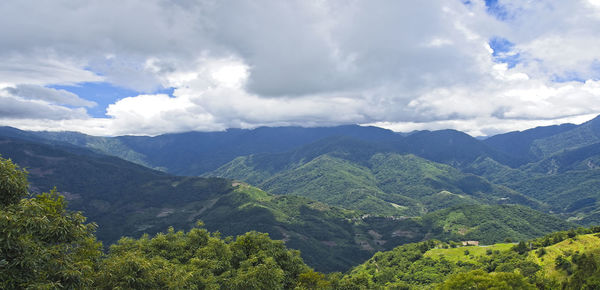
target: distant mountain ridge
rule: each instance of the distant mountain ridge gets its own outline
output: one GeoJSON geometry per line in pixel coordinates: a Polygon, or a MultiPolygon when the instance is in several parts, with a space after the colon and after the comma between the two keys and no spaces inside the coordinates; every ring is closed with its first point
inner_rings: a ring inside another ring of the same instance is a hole
{"type": "Polygon", "coordinates": [[[239,129],[232,129],[222,132],[194,132],[160,135],[155,137],[139,136],[97,137],[74,132],[28,132],[6,127],[0,128],[0,136],[23,138],[38,142],[52,142],[65,143],[94,150],[101,153],[111,155],[152,168],[178,175],[196,176],[212,171],[239,156],[262,153],[278,153],[287,151],[328,138],[344,137],[366,142],[378,147],[397,152],[410,153],[438,162],[450,164],[454,166],[465,166],[482,155],[489,156],[504,163],[513,164],[511,157],[464,133],[454,130],[420,131],[407,135],[376,127],[366,127],[355,125],[314,128],[288,127],[263,127],[251,130],[239,129]]]}
{"type": "Polygon", "coordinates": [[[579,148],[600,142],[600,116],[579,125],[567,124],[534,128],[519,132],[510,132],[493,136],[482,141],[492,147],[500,151],[521,159],[522,164],[534,162],[559,152],[562,150],[579,148]]]}
{"type": "Polygon", "coordinates": [[[492,147],[507,154],[513,155],[523,162],[531,161],[536,156],[532,156],[531,147],[535,140],[540,139],[559,134],[577,127],[573,124],[561,124],[563,125],[558,125],[542,127],[538,127],[522,131],[515,131],[497,135],[486,138],[483,142],[492,147]]]}

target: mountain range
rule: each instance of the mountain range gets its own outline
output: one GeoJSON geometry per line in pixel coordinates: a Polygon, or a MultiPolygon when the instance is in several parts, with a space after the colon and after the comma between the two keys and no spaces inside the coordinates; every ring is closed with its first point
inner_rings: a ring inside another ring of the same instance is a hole
{"type": "Polygon", "coordinates": [[[600,223],[600,128],[600,117],[580,125],[566,124],[503,134],[480,140],[455,130],[425,131],[402,134],[375,127],[347,126],[320,128],[282,127],[205,133],[194,132],[147,137],[143,136],[97,137],[74,132],[36,132],[0,127],[0,156],[11,159],[29,171],[32,192],[43,192],[55,187],[67,197],[69,208],[83,211],[90,221],[98,223],[98,237],[108,245],[120,237],[165,231],[169,225],[183,230],[192,227],[196,220],[203,220],[209,230],[217,230],[226,235],[236,235],[252,230],[267,232],[274,238],[284,240],[289,247],[299,249],[308,264],[324,272],[345,270],[369,258],[375,251],[388,250],[402,244],[435,238],[443,240],[477,240],[487,243],[529,239],[553,231],[600,223]]]}

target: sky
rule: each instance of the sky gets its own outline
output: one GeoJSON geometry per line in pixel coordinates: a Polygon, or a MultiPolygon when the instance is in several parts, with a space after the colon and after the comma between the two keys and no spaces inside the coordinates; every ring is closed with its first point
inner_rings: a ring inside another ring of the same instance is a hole
{"type": "Polygon", "coordinates": [[[77,131],[93,135],[152,135],[190,131],[218,131],[230,128],[255,128],[261,126],[332,126],[346,124],[372,125],[403,132],[417,130],[458,129],[474,136],[487,136],[509,131],[569,122],[582,123],[600,113],[600,0],[424,0],[420,1],[374,0],[102,0],[79,1],[2,0],[0,6],[0,126],[11,126],[26,130],[77,131]]]}

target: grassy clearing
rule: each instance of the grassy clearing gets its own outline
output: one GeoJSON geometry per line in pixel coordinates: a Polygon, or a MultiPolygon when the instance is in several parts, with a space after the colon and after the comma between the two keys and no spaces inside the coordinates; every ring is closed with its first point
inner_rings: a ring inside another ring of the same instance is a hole
{"type": "Polygon", "coordinates": [[[439,259],[442,257],[451,262],[457,262],[459,261],[475,263],[478,257],[486,255],[488,250],[496,251],[507,251],[511,249],[515,244],[509,243],[501,243],[487,246],[469,246],[453,248],[443,249],[432,249],[426,252],[424,256],[433,258],[434,259],[439,259]],[[469,253],[467,256],[464,251],[468,251],[469,253]]]}
{"type": "Polygon", "coordinates": [[[540,265],[546,278],[555,279],[559,281],[564,281],[568,275],[565,271],[556,269],[555,263],[558,256],[565,256],[570,261],[573,254],[578,252],[581,253],[596,253],[600,252],[600,238],[596,237],[597,234],[589,234],[585,235],[579,235],[574,238],[565,240],[557,244],[545,247],[546,254],[541,257],[538,257],[536,250],[529,253],[528,259],[540,265]]]}

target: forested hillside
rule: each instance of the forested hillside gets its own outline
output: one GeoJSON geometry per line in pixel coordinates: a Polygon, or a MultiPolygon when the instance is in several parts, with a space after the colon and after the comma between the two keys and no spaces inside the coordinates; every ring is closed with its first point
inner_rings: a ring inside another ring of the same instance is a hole
{"type": "Polygon", "coordinates": [[[138,239],[123,238],[116,244],[111,246],[107,255],[102,252],[102,244],[96,241],[94,234],[95,224],[85,224],[85,218],[79,213],[66,210],[64,198],[55,192],[47,193],[28,198],[26,174],[10,161],[0,158],[0,281],[0,289],[54,289],[58,288],[77,289],[166,289],[213,289],[217,288],[232,289],[267,289],[305,287],[324,285],[323,275],[314,272],[304,264],[297,251],[289,251],[281,241],[273,241],[265,234],[250,232],[232,239],[223,240],[220,235],[195,227],[188,232],[169,230],[152,238],[146,235],[138,239]]]}
{"type": "Polygon", "coordinates": [[[487,246],[465,246],[431,240],[426,242],[404,245],[387,252],[377,253],[368,261],[354,268],[342,278],[343,283],[351,284],[358,288],[371,289],[419,289],[426,288],[449,289],[594,289],[600,286],[600,233],[600,228],[591,229],[579,229],[578,231],[558,232],[533,240],[516,243],[504,243],[487,246]]]}
{"type": "Polygon", "coordinates": [[[378,250],[387,250],[404,243],[417,242],[433,237],[443,240],[467,238],[495,242],[510,238],[514,239],[529,238],[551,231],[569,228],[569,224],[530,209],[528,215],[517,215],[507,209],[497,211],[494,217],[510,221],[492,234],[484,231],[471,221],[482,221],[481,211],[477,206],[452,209],[432,214],[439,221],[433,222],[427,215],[421,218],[398,218],[384,212],[373,212],[367,216],[364,211],[347,210],[293,195],[274,195],[239,182],[216,178],[175,177],[115,158],[97,154],[89,151],[73,152],[63,146],[42,144],[5,137],[0,144],[0,153],[4,156],[10,156],[30,171],[30,188],[37,193],[56,187],[66,195],[69,209],[80,210],[92,221],[98,224],[97,236],[108,245],[123,236],[139,237],[144,233],[152,234],[166,230],[170,225],[178,229],[191,229],[197,220],[203,220],[210,231],[219,231],[225,235],[238,235],[254,230],[269,233],[272,238],[284,240],[288,247],[301,250],[306,263],[321,271],[336,271],[345,270],[365,260],[378,250]]]}
{"type": "Polygon", "coordinates": [[[306,196],[333,205],[361,210],[368,213],[379,213],[414,216],[460,204],[523,204],[535,209],[544,209],[545,205],[506,187],[496,185],[479,176],[463,173],[458,169],[445,164],[437,163],[411,154],[385,153],[385,148],[345,138],[317,142],[287,153],[252,155],[238,158],[207,175],[243,180],[275,194],[292,194],[306,196]]]}
{"type": "Polygon", "coordinates": [[[600,176],[600,119],[596,118],[580,125],[562,125],[558,127],[542,127],[520,132],[514,132],[492,137],[484,141],[498,149],[509,153],[512,149],[511,144],[519,143],[521,139],[528,140],[515,148],[515,152],[527,152],[528,163],[512,168],[490,158],[480,158],[463,170],[485,177],[494,183],[501,184],[548,205],[550,211],[561,216],[565,219],[585,225],[597,225],[600,221],[600,205],[598,201],[600,197],[600,188],[599,184],[600,176]]]}

